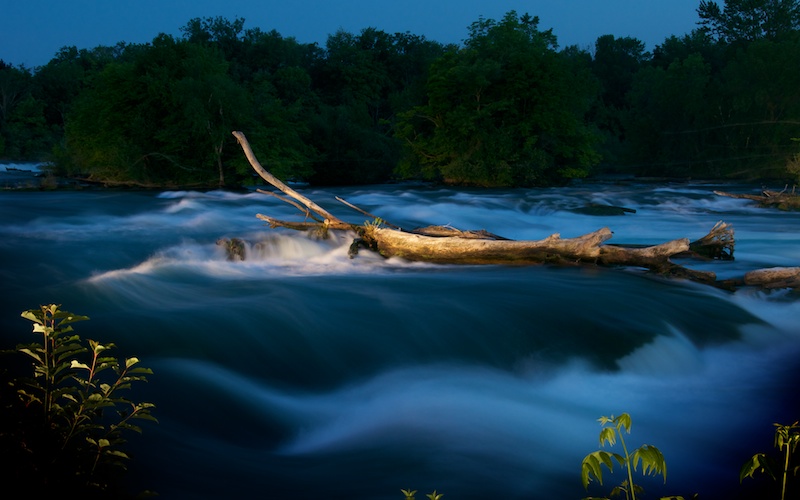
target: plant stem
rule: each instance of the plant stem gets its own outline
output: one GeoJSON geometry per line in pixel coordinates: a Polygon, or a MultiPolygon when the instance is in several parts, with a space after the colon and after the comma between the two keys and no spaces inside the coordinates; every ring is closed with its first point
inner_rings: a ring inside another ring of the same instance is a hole
{"type": "Polygon", "coordinates": [[[80,404],[74,414],[68,433],[67,433],[61,450],[65,449],[68,443],[74,435],[78,427],[79,423],[87,419],[84,413],[86,409],[86,403],[89,399],[91,393],[90,389],[94,387],[93,380],[97,363],[98,354],[95,349],[93,352],[93,357],[91,365],[84,389],[80,404]]]}
{"type": "Polygon", "coordinates": [[[790,454],[790,441],[785,444],[786,448],[785,459],[782,481],[781,500],[785,500],[785,494],[787,483],[787,477],[789,468],[790,454]]]}
{"type": "Polygon", "coordinates": [[[629,484],[628,485],[628,491],[626,497],[630,500],[636,500],[632,475],[631,466],[631,461],[622,433],[617,426],[617,432],[624,452],[628,477],[629,484]]]}
{"type": "Polygon", "coordinates": [[[44,349],[43,358],[45,383],[44,384],[44,415],[45,421],[49,426],[52,403],[52,393],[55,383],[53,376],[55,365],[55,360],[50,358],[55,350],[55,342],[51,335],[55,333],[54,323],[55,325],[55,319],[48,319],[48,312],[44,311],[42,324],[43,328],[43,345],[44,349]]]}

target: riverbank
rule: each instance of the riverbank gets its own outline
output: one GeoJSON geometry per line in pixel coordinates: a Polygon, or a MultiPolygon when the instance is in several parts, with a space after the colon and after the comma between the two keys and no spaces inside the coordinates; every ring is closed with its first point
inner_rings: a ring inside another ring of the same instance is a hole
{"type": "Polygon", "coordinates": [[[0,190],[42,190],[67,189],[85,189],[92,186],[79,180],[56,176],[46,169],[46,163],[4,163],[0,162],[0,190]]]}
{"type": "Polygon", "coordinates": [[[45,189],[50,185],[57,187],[58,183],[52,176],[48,176],[41,168],[45,164],[33,163],[0,163],[0,188],[5,189],[45,189]]]}

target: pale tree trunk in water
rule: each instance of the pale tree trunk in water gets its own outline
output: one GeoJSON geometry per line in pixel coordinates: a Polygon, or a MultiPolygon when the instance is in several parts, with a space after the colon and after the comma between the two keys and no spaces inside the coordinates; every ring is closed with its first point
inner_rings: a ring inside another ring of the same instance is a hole
{"type": "MultiPolygon", "coordinates": [[[[602,228],[590,233],[572,238],[563,238],[557,233],[541,240],[509,240],[481,230],[465,231],[447,226],[430,226],[425,228],[406,230],[381,220],[341,199],[346,205],[375,219],[375,223],[353,224],[341,220],[272,175],[259,163],[242,132],[233,132],[252,167],[264,180],[282,192],[286,196],[264,191],[298,208],[308,220],[300,222],[282,221],[260,213],[255,216],[273,226],[305,231],[312,230],[324,235],[330,230],[350,231],[355,235],[350,254],[354,257],[362,247],[374,251],[387,258],[395,257],[413,261],[443,264],[476,264],[529,265],[534,264],[591,265],[644,268],[659,275],[686,279],[725,289],[734,289],[740,286],[782,286],[796,288],[800,281],[800,267],[753,271],[740,279],[718,281],[714,272],[694,270],[672,262],[671,257],[690,257],[708,259],[732,260],[734,247],[733,228],[720,220],[707,235],[693,242],[686,237],[651,246],[635,247],[607,244],[613,235],[609,228],[602,228]]],[[[221,244],[238,247],[223,240],[221,244]]]]}

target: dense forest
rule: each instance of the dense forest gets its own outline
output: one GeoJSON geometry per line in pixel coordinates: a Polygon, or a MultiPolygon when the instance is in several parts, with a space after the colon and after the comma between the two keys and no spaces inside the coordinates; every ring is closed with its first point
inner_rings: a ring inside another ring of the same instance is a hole
{"type": "Polygon", "coordinates": [[[499,20],[480,18],[470,26],[461,45],[444,45],[410,33],[391,34],[369,27],[357,34],[341,31],[329,35],[324,47],[256,28],[245,28],[245,19],[196,18],[180,28],[181,37],[160,34],[147,44],[120,44],[87,49],[64,47],[46,65],[32,69],[0,61],[0,158],[15,161],[47,161],[57,174],[112,185],[211,187],[243,185],[254,178],[230,131],[244,130],[257,156],[277,177],[319,184],[366,184],[408,178],[487,187],[556,185],[577,178],[605,174],[798,182],[800,171],[800,0],[729,0],[723,5],[703,0],[698,5],[698,27],[690,33],[667,38],[650,53],[639,39],[601,35],[591,50],[570,46],[561,48],[553,31],[539,29],[539,18],[511,11],[499,20]]]}

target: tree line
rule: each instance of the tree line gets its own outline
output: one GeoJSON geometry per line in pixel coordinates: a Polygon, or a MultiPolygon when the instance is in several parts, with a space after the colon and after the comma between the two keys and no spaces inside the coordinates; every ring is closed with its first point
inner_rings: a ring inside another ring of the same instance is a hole
{"type": "Polygon", "coordinates": [[[703,0],[698,5],[698,27],[689,34],[668,37],[648,53],[643,42],[633,37],[600,36],[592,48],[560,47],[552,30],[540,30],[538,17],[510,11],[500,20],[480,18],[471,25],[464,43],[446,45],[409,33],[389,33],[369,27],[356,34],[341,30],[329,36],[325,45],[301,43],[277,32],[245,27],[245,19],[195,18],[182,27],[179,36],[160,34],[147,44],[120,44],[86,49],[65,46],[46,65],[32,69],[0,61],[0,159],[49,161],[57,173],[105,183],[150,186],[233,186],[255,180],[230,131],[244,130],[258,158],[279,178],[321,184],[368,184],[400,179],[422,179],[460,185],[495,187],[554,185],[591,175],[606,174],[671,177],[795,180],[800,176],[800,70],[800,0],[728,0],[723,6],[703,0]]]}

